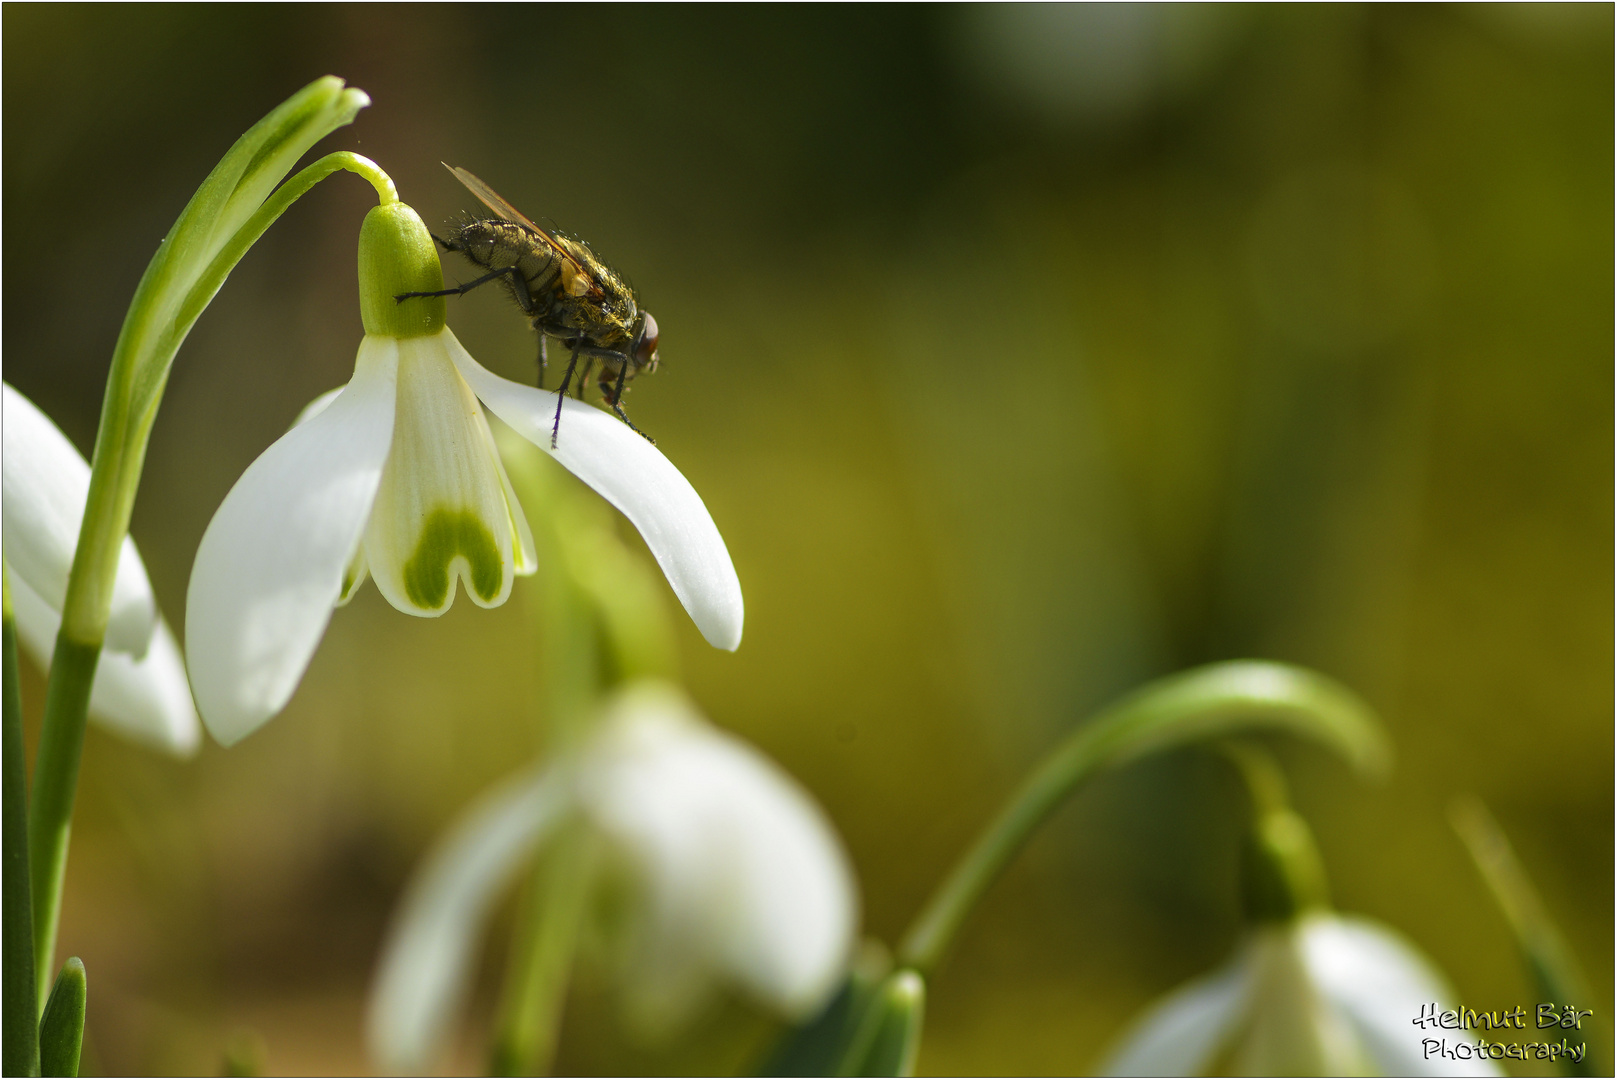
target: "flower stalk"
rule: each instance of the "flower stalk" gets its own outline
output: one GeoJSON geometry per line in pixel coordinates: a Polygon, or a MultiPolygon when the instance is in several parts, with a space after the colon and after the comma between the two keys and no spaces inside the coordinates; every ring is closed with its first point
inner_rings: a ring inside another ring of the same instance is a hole
{"type": "Polygon", "coordinates": [[[548,1076],[557,1049],[560,1026],[578,941],[595,883],[599,839],[577,821],[562,825],[549,848],[536,860],[513,940],[505,982],[500,997],[499,1012],[489,1068],[493,1076],[548,1076]]]}
{"type": "Polygon", "coordinates": [[[938,888],[903,938],[898,963],[930,977],[978,900],[1034,832],[1084,781],[1099,771],[1157,752],[1245,730],[1277,729],[1311,737],[1338,751],[1363,772],[1378,773],[1389,757],[1384,737],[1367,706],[1343,686],[1317,673],[1273,662],[1239,661],[1205,666],[1152,682],[1078,727],[1028,778],[938,888]]]}
{"type": "MultiPolygon", "coordinates": [[[[673,632],[654,576],[614,533],[610,510],[571,483],[564,470],[523,439],[501,438],[501,452],[522,504],[535,511],[535,543],[544,586],[530,595],[537,608],[543,669],[547,674],[545,721],[548,748],[553,754],[578,744],[593,726],[606,693],[637,678],[674,677],[676,668],[673,632]]],[[[596,882],[601,840],[577,819],[559,825],[550,847],[539,854],[530,873],[509,952],[490,1055],[489,1072],[501,1076],[546,1075],[552,1067],[580,934],[596,882]]]]}
{"type": "Polygon", "coordinates": [[[1329,892],[1323,862],[1309,826],[1290,804],[1283,772],[1272,756],[1259,747],[1232,742],[1221,748],[1232,761],[1247,787],[1252,817],[1243,841],[1240,873],[1244,908],[1251,923],[1289,923],[1308,913],[1329,909],[1329,892]]]}
{"type": "Polygon", "coordinates": [[[51,971],[69,837],[91,687],[110,612],[120,548],[127,531],[149,438],[174,357],[192,326],[248,248],[294,200],[334,170],[349,169],[369,178],[384,200],[397,200],[390,181],[371,163],[351,154],[334,154],[302,171],[291,185],[275,190],[297,160],[319,139],[351,121],[370,100],[364,93],[328,76],[305,87],[243,135],[204,181],[159,247],[139,283],[114,348],[92,460],[88,499],[67,588],[47,691],[28,822],[36,971],[51,971]]]}

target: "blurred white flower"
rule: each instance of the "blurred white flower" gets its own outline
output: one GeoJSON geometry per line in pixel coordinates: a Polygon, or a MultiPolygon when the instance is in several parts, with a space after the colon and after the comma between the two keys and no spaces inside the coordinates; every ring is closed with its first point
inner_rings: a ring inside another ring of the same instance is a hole
{"type": "Polygon", "coordinates": [[[632,911],[624,944],[622,988],[631,1017],[657,1028],[677,1026],[721,980],[790,1019],[811,1015],[833,994],[851,955],[857,922],[857,898],[845,854],[823,814],[793,781],[750,747],[706,724],[674,691],[644,683],[620,694],[599,727],[577,751],[488,795],[451,831],[416,876],[385,943],[370,1005],[368,1039],[374,1058],[387,1073],[425,1070],[443,1046],[470,980],[478,942],[493,901],[545,837],[565,821],[592,830],[631,880],[632,911]]]}
{"type": "MultiPolygon", "coordinates": [[[[744,615],[740,586],[723,540],[694,488],[652,444],[613,418],[570,398],[560,403],[566,418],[552,449],[551,426],[558,395],[497,377],[476,363],[438,316],[389,334],[377,327],[410,320],[394,313],[393,295],[414,287],[367,284],[366,239],[361,235],[362,298],[382,287],[386,311],[367,319],[352,381],[311,405],[297,424],[249,467],[218,509],[199,547],[188,591],[187,648],[198,706],[211,733],[226,746],[240,740],[284,707],[302,678],[335,607],[350,598],[368,574],[392,606],[411,615],[437,616],[451,607],[459,579],[478,606],[495,607],[507,600],[514,576],[535,569],[529,528],[505,474],[479,401],[606,498],[638,528],[682,603],[710,644],[733,651],[740,643],[744,615]]],[[[419,227],[412,209],[396,204],[383,210],[419,227]]]]}
{"type": "MultiPolygon", "coordinates": [[[[90,468],[64,434],[28,399],[7,384],[0,387],[4,445],[0,447],[0,526],[19,642],[42,668],[49,668],[88,494],[90,468]]],[[[182,756],[194,753],[200,742],[200,728],[177,647],[168,626],[159,616],[147,576],[133,541],[126,537],[121,550],[105,641],[92,686],[89,715],[104,727],[137,741],[182,756]]]]}
{"type": "Polygon", "coordinates": [[[1393,931],[1370,920],[1317,910],[1283,922],[1266,922],[1251,931],[1232,960],[1219,970],[1186,983],[1146,1010],[1099,1068],[1103,1076],[1185,1076],[1228,1070],[1234,1075],[1281,1076],[1288,1075],[1497,1076],[1499,1071],[1486,1061],[1459,1061],[1424,1052],[1423,1039],[1432,1035],[1414,1024],[1426,1005],[1456,1000],[1440,975],[1416,949],[1393,931]]]}

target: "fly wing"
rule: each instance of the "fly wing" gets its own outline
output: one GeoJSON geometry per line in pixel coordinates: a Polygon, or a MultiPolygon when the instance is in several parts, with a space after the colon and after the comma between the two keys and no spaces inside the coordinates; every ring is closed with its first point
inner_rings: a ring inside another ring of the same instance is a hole
{"type": "Polygon", "coordinates": [[[506,220],[533,230],[549,239],[549,234],[529,219],[480,179],[464,168],[449,166],[445,163],[450,172],[494,213],[506,220]]]}
{"type": "Polygon", "coordinates": [[[556,255],[570,264],[574,274],[588,284],[589,292],[599,292],[599,285],[574,255],[547,231],[525,216],[484,182],[464,168],[449,166],[445,163],[446,168],[483,203],[501,218],[531,231],[544,240],[556,255]]]}

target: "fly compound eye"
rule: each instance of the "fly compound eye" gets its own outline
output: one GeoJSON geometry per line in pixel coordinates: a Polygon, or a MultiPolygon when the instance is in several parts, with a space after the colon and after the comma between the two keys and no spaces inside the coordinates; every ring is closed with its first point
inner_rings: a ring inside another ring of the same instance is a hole
{"type": "Polygon", "coordinates": [[[634,350],[634,359],[637,365],[651,367],[657,363],[658,327],[654,319],[648,311],[644,316],[644,322],[634,350]]]}

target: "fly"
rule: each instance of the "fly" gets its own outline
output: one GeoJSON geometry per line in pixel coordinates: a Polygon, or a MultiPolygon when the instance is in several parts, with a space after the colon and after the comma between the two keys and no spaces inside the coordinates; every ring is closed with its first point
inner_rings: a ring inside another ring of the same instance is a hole
{"type": "Polygon", "coordinates": [[[465,284],[439,291],[405,293],[395,298],[459,295],[499,279],[539,334],[539,384],[542,389],[547,362],[546,339],[555,338],[569,350],[569,361],[561,384],[552,433],[552,449],[557,443],[562,402],[578,374],[575,395],[582,400],[585,385],[598,364],[597,381],[603,398],[626,425],[652,442],[626,415],[621,401],[627,384],[642,370],[655,371],[658,364],[658,326],[651,314],[640,308],[632,287],[580,240],[551,232],[534,223],[468,170],[447,166],[453,175],[499,218],[468,222],[447,239],[433,238],[447,250],[457,252],[487,273],[465,284]]]}

